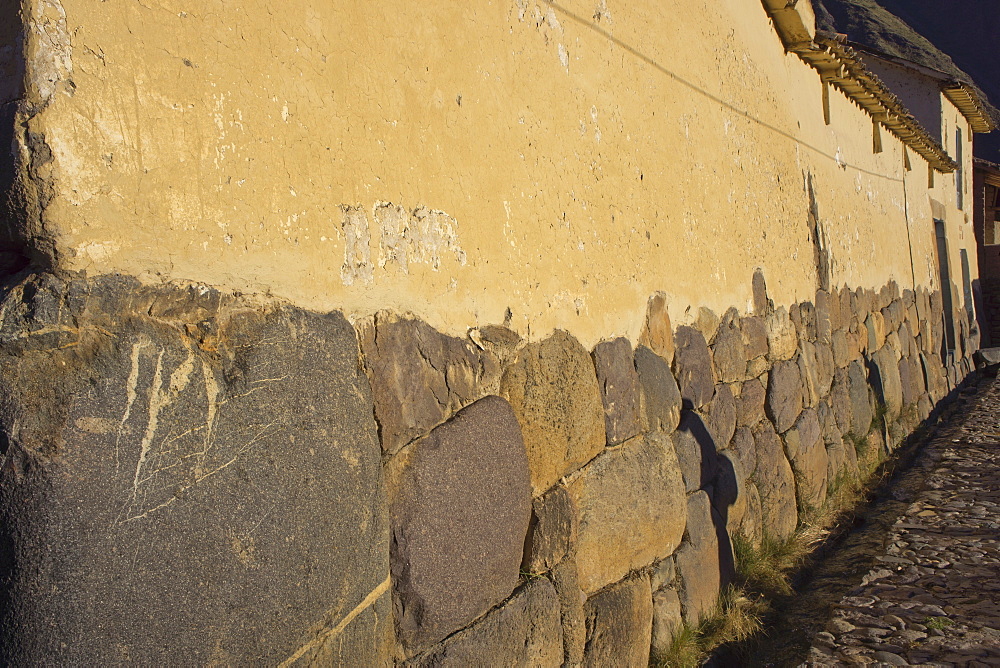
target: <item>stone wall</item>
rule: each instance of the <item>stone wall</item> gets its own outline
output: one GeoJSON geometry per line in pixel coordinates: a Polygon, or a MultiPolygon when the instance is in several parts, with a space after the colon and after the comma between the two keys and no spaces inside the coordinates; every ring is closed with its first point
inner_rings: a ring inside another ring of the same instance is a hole
{"type": "Polygon", "coordinates": [[[752,313],[699,311],[693,325],[672,327],[662,295],[650,297],[640,338],[604,340],[589,350],[565,330],[528,342],[503,325],[483,325],[456,339],[417,319],[385,312],[353,325],[339,313],[318,314],[264,299],[226,295],[198,285],[151,288],[121,277],[64,280],[43,274],[27,276],[7,291],[0,314],[0,426],[5,437],[0,471],[1,657],[5,663],[206,663],[476,665],[645,664],[683,621],[695,622],[712,609],[719,591],[733,576],[732,536],[790,535],[802,518],[822,505],[839,476],[857,474],[859,450],[891,451],[972,370],[968,322],[957,320],[959,348],[949,363],[941,359],[945,324],[940,293],[897,288],[817,291],[814,300],[775,307],[760,274],[754,276],[752,313]]]}

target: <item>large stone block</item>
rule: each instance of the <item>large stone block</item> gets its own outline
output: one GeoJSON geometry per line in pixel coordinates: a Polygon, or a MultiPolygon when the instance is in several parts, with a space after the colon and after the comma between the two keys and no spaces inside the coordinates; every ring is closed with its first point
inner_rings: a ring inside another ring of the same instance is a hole
{"type": "Polygon", "coordinates": [[[874,415],[869,394],[869,386],[864,368],[859,361],[854,361],[848,367],[848,388],[851,406],[852,422],[851,432],[858,436],[863,436],[869,432],[874,415]]]}
{"type": "Polygon", "coordinates": [[[676,345],[674,369],[683,400],[690,403],[692,408],[699,408],[711,400],[714,392],[715,381],[711,355],[704,336],[699,330],[688,326],[679,326],[675,338],[676,345]]]}
{"type": "Polygon", "coordinates": [[[575,666],[582,664],[586,639],[586,616],[584,608],[586,596],[579,586],[579,576],[576,561],[572,556],[568,556],[553,569],[550,576],[559,598],[564,654],[564,664],[575,666]]]}
{"type": "Polygon", "coordinates": [[[709,497],[703,490],[688,496],[687,511],[687,539],[677,552],[676,563],[681,582],[680,597],[684,619],[690,624],[696,624],[710,614],[714,609],[721,587],[731,579],[733,562],[732,551],[723,519],[713,512],[709,497]]]}
{"type": "Polygon", "coordinates": [[[618,444],[636,436],[642,431],[640,415],[640,385],[634,362],[633,351],[627,339],[620,337],[610,341],[601,342],[595,347],[592,353],[604,409],[606,441],[608,445],[618,444]]]}
{"type": "Polygon", "coordinates": [[[919,363],[914,358],[908,357],[902,357],[899,362],[899,370],[902,398],[902,404],[906,406],[914,406],[925,389],[923,384],[923,374],[919,363]]]}
{"type": "Polygon", "coordinates": [[[729,385],[721,384],[717,386],[714,398],[707,407],[707,418],[705,422],[717,450],[722,450],[727,448],[735,430],[737,420],[735,399],[729,385]]]}
{"type": "Polygon", "coordinates": [[[669,364],[673,362],[675,347],[673,330],[667,309],[665,295],[658,293],[648,299],[646,319],[643,330],[639,339],[639,344],[647,347],[663,359],[669,364]]]}
{"type": "Polygon", "coordinates": [[[712,345],[712,356],[719,381],[726,383],[735,382],[744,380],[746,372],[747,358],[739,325],[739,318],[725,320],[720,328],[712,345]]]}
{"type": "Polygon", "coordinates": [[[798,337],[795,326],[784,307],[781,307],[764,317],[764,321],[769,349],[768,357],[770,361],[775,362],[791,359],[796,353],[798,344],[798,337]]]}
{"type": "Polygon", "coordinates": [[[683,411],[679,426],[673,437],[673,441],[686,492],[689,493],[709,485],[714,478],[717,471],[717,451],[714,439],[700,415],[691,411],[683,411]]]}
{"type": "Polygon", "coordinates": [[[405,444],[422,435],[464,406],[487,394],[499,379],[500,368],[496,358],[479,350],[469,341],[443,335],[420,320],[398,317],[388,313],[380,313],[362,330],[361,337],[365,365],[371,384],[383,448],[387,454],[394,454],[405,444]]]}
{"type": "Polygon", "coordinates": [[[527,346],[520,351],[516,363],[504,374],[500,387],[501,393],[511,404],[520,423],[530,467],[533,492],[538,495],[553,485],[563,476],[579,468],[604,449],[606,442],[604,413],[600,390],[591,357],[579,342],[567,332],[558,330],[546,339],[527,346]]]}
{"type": "Polygon", "coordinates": [[[816,390],[820,398],[826,397],[830,391],[834,375],[837,368],[835,364],[831,347],[828,343],[817,341],[815,345],[816,375],[816,390]]]}
{"type": "Polygon", "coordinates": [[[740,328],[742,340],[744,347],[744,353],[748,360],[767,355],[769,351],[767,334],[767,330],[763,317],[756,316],[747,316],[740,319],[740,328]]]}
{"type": "Polygon", "coordinates": [[[796,503],[795,480],[791,466],[785,456],[781,440],[769,422],[763,420],[754,430],[754,435],[757,453],[757,466],[753,478],[760,496],[762,507],[762,528],[764,532],[779,538],[787,537],[794,532],[798,520],[796,503]]]}
{"type": "Polygon", "coordinates": [[[826,498],[828,458],[817,411],[813,409],[807,409],[801,414],[794,427],[788,430],[783,436],[786,451],[795,475],[797,498],[800,512],[818,508],[822,506],[826,498]]]}
{"type": "Polygon", "coordinates": [[[719,469],[712,488],[712,502],[714,510],[721,519],[720,526],[725,526],[728,530],[732,530],[739,526],[747,509],[746,485],[747,475],[742,462],[735,452],[727,450],[721,453],[719,459],[719,469]]]}
{"type": "Polygon", "coordinates": [[[576,511],[566,489],[561,486],[556,486],[543,496],[534,499],[531,525],[526,546],[526,557],[525,566],[528,573],[542,573],[555,567],[569,552],[576,541],[577,523],[576,511]]]}
{"type": "Polygon", "coordinates": [[[645,668],[649,663],[653,614],[652,594],[647,576],[637,576],[619,583],[591,597],[585,605],[587,629],[587,638],[583,666],[601,668],[612,666],[627,668],[645,668]]]}
{"type": "Polygon", "coordinates": [[[819,403],[820,397],[815,344],[805,340],[799,340],[800,352],[796,360],[798,364],[802,387],[802,401],[805,408],[814,407],[819,403]]]}
{"type": "Polygon", "coordinates": [[[736,400],[737,420],[737,426],[752,426],[761,420],[765,414],[765,408],[766,390],[764,384],[758,379],[754,378],[743,383],[739,396],[736,400]]]}
{"type": "Polygon", "coordinates": [[[666,361],[647,347],[639,346],[635,353],[635,365],[642,389],[647,422],[650,430],[668,433],[673,431],[679,423],[682,401],[679,388],[666,361]]]}
{"type": "Polygon", "coordinates": [[[829,342],[832,334],[834,317],[839,321],[839,302],[836,304],[837,310],[836,316],[831,316],[833,298],[831,297],[830,293],[824,290],[817,290],[816,294],[815,309],[816,335],[818,341],[829,342]]]}
{"type": "Polygon", "coordinates": [[[844,369],[838,369],[834,377],[829,397],[830,408],[837,423],[838,428],[843,435],[854,430],[853,415],[853,407],[851,398],[848,371],[844,369]]]}
{"type": "Polygon", "coordinates": [[[877,400],[886,407],[890,418],[894,419],[900,415],[903,397],[898,363],[891,349],[887,347],[882,347],[871,357],[871,383],[877,400]]]}
{"type": "Polygon", "coordinates": [[[803,392],[799,365],[794,360],[776,363],[769,375],[765,407],[767,415],[773,422],[778,432],[783,432],[792,426],[803,408],[803,392]]]}
{"type": "Polygon", "coordinates": [[[651,645],[653,657],[661,656],[668,651],[675,635],[683,623],[680,598],[676,589],[668,588],[654,592],[653,597],[653,619],[651,645]]]}
{"type": "Polygon", "coordinates": [[[745,471],[747,476],[752,476],[755,471],[757,463],[756,454],[756,448],[752,431],[750,427],[739,427],[735,432],[730,449],[740,461],[742,469],[745,471]]]}
{"type": "Polygon", "coordinates": [[[851,362],[851,353],[845,330],[835,330],[831,336],[831,349],[834,359],[834,363],[837,368],[844,368],[851,362]]]}
{"type": "MultiPolygon", "coordinates": [[[[543,577],[531,580],[507,601],[468,628],[450,637],[439,646],[407,664],[416,667],[465,668],[471,666],[562,666],[564,656],[559,599],[552,583],[543,577]]],[[[343,657],[347,663],[354,663],[353,657],[343,657]]]]}
{"type": "Polygon", "coordinates": [[[603,454],[586,467],[567,487],[580,515],[576,555],[581,589],[589,593],[623,577],[630,571],[645,566],[675,550],[684,532],[684,485],[676,455],[669,438],[660,434],[637,438],[603,454]]]}
{"type": "Polygon", "coordinates": [[[362,374],[355,331],[341,313],[317,314],[285,306],[250,304],[205,288],[145,287],[121,277],[66,281],[35,275],[7,292],[0,334],[0,421],[7,450],[0,473],[0,537],[5,565],[0,616],[0,663],[7,665],[69,665],[276,664],[289,659],[317,660],[347,654],[371,666],[388,662],[391,639],[387,512],[381,462],[368,379],[362,374]]]}
{"type": "Polygon", "coordinates": [[[419,652],[461,628],[508,596],[517,584],[530,515],[531,492],[527,458],[516,417],[507,401],[491,395],[465,408],[448,421],[402,451],[389,464],[392,529],[391,559],[397,630],[409,654],[419,652]]]}

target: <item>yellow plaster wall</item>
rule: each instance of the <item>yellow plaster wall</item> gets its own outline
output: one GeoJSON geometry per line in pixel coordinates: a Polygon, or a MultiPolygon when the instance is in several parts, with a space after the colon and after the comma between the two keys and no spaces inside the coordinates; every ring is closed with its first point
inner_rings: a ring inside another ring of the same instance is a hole
{"type": "Polygon", "coordinates": [[[748,308],[752,271],[764,267],[770,295],[778,304],[811,298],[816,288],[806,183],[810,173],[832,260],[833,285],[934,284],[935,275],[900,242],[910,226],[917,254],[933,252],[925,162],[911,152],[912,171],[904,175],[902,145],[883,130],[883,153],[873,154],[871,119],[843,96],[831,92],[832,125],[824,124],[819,77],[793,54],[785,54],[760,2],[740,0],[678,0],[640,3],[605,0],[384,3],[146,0],[26,0],[30,15],[28,55],[30,98],[45,109],[27,123],[53,151],[47,173],[56,195],[37,215],[27,232],[52,243],[57,267],[91,273],[125,272],[150,280],[181,279],[280,296],[311,309],[343,309],[357,318],[382,308],[414,312],[442,330],[458,333],[475,324],[504,321],[532,338],[566,327],[588,344],[613,335],[637,336],[649,294],[666,291],[674,321],[684,321],[687,307],[748,308]]]}

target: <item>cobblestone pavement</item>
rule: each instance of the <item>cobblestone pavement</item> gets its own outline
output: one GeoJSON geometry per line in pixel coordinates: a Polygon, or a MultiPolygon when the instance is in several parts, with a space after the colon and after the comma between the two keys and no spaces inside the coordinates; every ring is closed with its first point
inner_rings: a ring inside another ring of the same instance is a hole
{"type": "Polygon", "coordinates": [[[928,469],[925,487],[894,525],[878,565],[869,572],[861,584],[836,604],[826,629],[814,637],[805,665],[810,666],[853,665],[1000,666],[1000,381],[994,381],[987,391],[981,392],[965,415],[954,418],[956,426],[943,430],[929,442],[918,464],[928,469]]]}

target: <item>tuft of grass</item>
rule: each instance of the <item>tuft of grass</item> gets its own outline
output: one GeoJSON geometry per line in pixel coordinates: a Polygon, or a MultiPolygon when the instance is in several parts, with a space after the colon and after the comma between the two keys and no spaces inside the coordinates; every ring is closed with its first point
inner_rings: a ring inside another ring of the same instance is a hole
{"type": "Polygon", "coordinates": [[[676,632],[668,649],[651,659],[649,664],[655,668],[695,668],[701,665],[713,649],[729,642],[737,642],[747,639],[762,629],[762,613],[759,602],[749,598],[741,588],[730,585],[720,594],[714,610],[695,627],[684,622],[676,632]]]}
{"type": "Polygon", "coordinates": [[[938,617],[929,617],[924,621],[924,625],[929,629],[944,630],[944,629],[953,625],[954,621],[947,617],[936,616],[938,617]]]}
{"type": "Polygon", "coordinates": [[[777,538],[766,533],[758,545],[741,533],[735,533],[732,539],[737,575],[741,583],[747,590],[771,599],[792,593],[788,573],[798,565],[803,555],[803,551],[794,534],[786,539],[777,538]]]}

